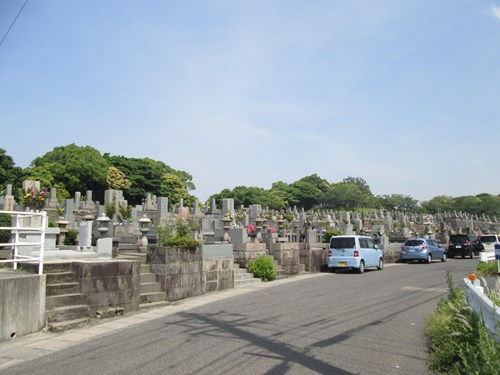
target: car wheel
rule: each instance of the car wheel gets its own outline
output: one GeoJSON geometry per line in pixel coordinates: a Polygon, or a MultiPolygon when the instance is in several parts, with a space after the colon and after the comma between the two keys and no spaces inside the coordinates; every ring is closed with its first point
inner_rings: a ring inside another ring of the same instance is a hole
{"type": "Polygon", "coordinates": [[[450,259],[454,258],[454,257],[453,253],[449,252],[448,254],[448,258],[450,259]]]}
{"type": "Polygon", "coordinates": [[[329,267],[329,272],[332,273],[336,273],[336,268],[335,267],[331,267],[330,269],[329,267]]]}
{"type": "Polygon", "coordinates": [[[461,259],[465,259],[465,255],[460,256],[463,258],[461,259]]]}
{"type": "Polygon", "coordinates": [[[378,267],[377,265],[378,270],[382,270],[384,267],[384,262],[382,258],[380,258],[379,261],[378,267]]]}
{"type": "Polygon", "coordinates": [[[363,274],[365,270],[365,265],[363,260],[361,260],[359,265],[358,272],[359,274],[363,274]]]}
{"type": "Polygon", "coordinates": [[[474,253],[472,250],[470,254],[470,259],[474,259],[474,253]]]}
{"type": "Polygon", "coordinates": [[[442,262],[446,262],[447,258],[447,256],[446,252],[444,252],[442,257],[441,260],[442,262]]]}
{"type": "Polygon", "coordinates": [[[428,253],[426,261],[428,264],[432,263],[432,256],[433,255],[429,254],[428,253]]]}

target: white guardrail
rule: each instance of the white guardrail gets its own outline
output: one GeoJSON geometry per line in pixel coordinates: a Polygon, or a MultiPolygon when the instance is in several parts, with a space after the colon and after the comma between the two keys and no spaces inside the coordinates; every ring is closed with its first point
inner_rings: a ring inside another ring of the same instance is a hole
{"type": "Polygon", "coordinates": [[[480,284],[479,280],[477,279],[473,282],[468,278],[464,278],[465,289],[469,305],[477,314],[482,314],[484,322],[487,328],[492,334],[496,341],[500,343],[500,307],[495,305],[484,293],[484,288],[480,284]]]}
{"type": "Polygon", "coordinates": [[[0,211],[0,214],[7,214],[12,216],[12,226],[8,227],[0,227],[0,230],[7,230],[11,232],[11,242],[7,243],[0,243],[0,249],[10,248],[14,250],[11,259],[0,259],[0,264],[5,263],[13,263],[13,269],[17,269],[18,263],[27,262],[34,262],[39,264],[39,274],[43,273],[44,246],[45,244],[45,230],[47,222],[47,215],[45,211],[40,212],[0,211]],[[22,246],[39,248],[39,256],[23,255],[19,251],[22,246]],[[22,233],[29,234],[36,234],[34,241],[28,241],[22,238],[22,233]]]}

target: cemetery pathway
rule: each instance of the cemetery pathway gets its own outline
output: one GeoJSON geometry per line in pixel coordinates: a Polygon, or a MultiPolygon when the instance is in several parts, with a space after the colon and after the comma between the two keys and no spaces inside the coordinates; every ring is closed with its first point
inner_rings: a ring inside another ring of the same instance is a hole
{"type": "Polygon", "coordinates": [[[477,260],[452,259],[445,263],[387,265],[383,271],[368,271],[362,275],[351,273],[328,273],[310,274],[211,294],[181,301],[168,306],[118,318],[100,321],[91,326],[58,334],[40,333],[6,342],[0,343],[0,374],[13,374],[161,374],[427,374],[428,354],[426,348],[425,321],[440,299],[447,294],[446,271],[450,269],[457,283],[476,267],[477,260]]]}

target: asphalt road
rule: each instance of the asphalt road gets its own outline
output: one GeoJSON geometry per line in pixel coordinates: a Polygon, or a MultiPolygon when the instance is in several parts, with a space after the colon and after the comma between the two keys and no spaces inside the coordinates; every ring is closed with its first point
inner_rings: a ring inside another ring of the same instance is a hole
{"type": "MultiPolygon", "coordinates": [[[[19,361],[19,365],[0,368],[2,374],[169,374],[428,374],[428,355],[426,347],[425,321],[440,299],[447,294],[446,273],[450,270],[456,283],[476,268],[477,260],[457,259],[442,262],[387,265],[383,271],[368,270],[362,275],[348,272],[317,274],[268,283],[265,287],[250,288],[245,291],[215,293],[203,304],[192,303],[197,298],[166,307],[149,318],[133,324],[124,319],[122,327],[69,346],[65,349],[47,352],[32,361],[19,361]]],[[[8,343],[0,345],[0,357],[7,354],[8,343]]]]}

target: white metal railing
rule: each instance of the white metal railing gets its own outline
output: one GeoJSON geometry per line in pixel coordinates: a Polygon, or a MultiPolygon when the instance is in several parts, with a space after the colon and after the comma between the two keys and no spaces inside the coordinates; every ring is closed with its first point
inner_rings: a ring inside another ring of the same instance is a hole
{"type": "Polygon", "coordinates": [[[500,343],[500,308],[493,303],[484,293],[484,288],[480,284],[479,280],[476,279],[473,284],[468,278],[464,278],[465,289],[469,305],[477,314],[482,314],[484,322],[486,326],[496,340],[500,343]]]}
{"type": "Polygon", "coordinates": [[[10,220],[13,226],[7,227],[0,227],[0,230],[7,230],[11,232],[11,241],[14,240],[14,242],[4,243],[0,243],[0,249],[7,247],[14,248],[13,258],[10,259],[0,260],[0,264],[5,263],[13,263],[13,269],[17,269],[18,263],[27,262],[34,262],[39,264],[39,274],[43,274],[44,245],[45,247],[45,230],[47,222],[47,215],[45,211],[39,212],[4,211],[0,211],[0,214],[10,214],[14,220],[10,220]],[[38,256],[20,255],[19,248],[23,246],[39,247],[39,252],[38,256]],[[34,242],[21,241],[20,234],[32,232],[40,233],[39,240],[34,242]],[[27,218],[36,218],[38,217],[42,218],[38,221],[39,225],[29,226],[24,226],[27,218]]]}

